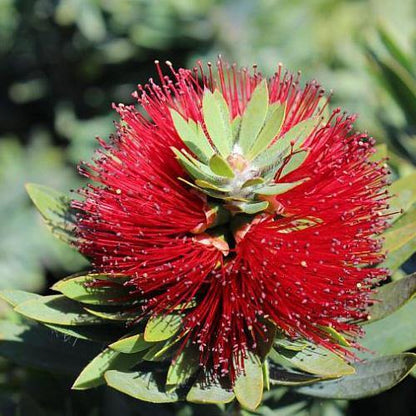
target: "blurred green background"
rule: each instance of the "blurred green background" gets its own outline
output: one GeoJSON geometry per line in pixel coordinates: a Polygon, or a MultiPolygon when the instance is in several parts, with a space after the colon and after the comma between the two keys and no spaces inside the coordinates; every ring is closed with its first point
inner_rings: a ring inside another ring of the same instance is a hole
{"type": "Polygon", "coordinates": [[[54,280],[86,267],[85,260],[52,237],[41,222],[24,191],[24,182],[36,182],[52,186],[65,192],[80,185],[82,180],[77,174],[76,165],[79,160],[90,158],[96,145],[95,136],[107,137],[112,131],[116,115],[111,109],[111,102],[132,103],[131,93],[136,85],[155,75],[154,60],[171,60],[175,66],[192,66],[196,59],[215,60],[219,53],[228,60],[246,67],[256,62],[265,74],[271,75],[280,61],[291,71],[302,70],[304,79],[316,78],[329,90],[335,91],[331,106],[361,114],[356,128],[366,130],[393,151],[392,163],[397,175],[405,175],[416,161],[416,0],[410,0],[157,0],[0,0],[0,261],[0,287],[42,291],[54,280]]]}

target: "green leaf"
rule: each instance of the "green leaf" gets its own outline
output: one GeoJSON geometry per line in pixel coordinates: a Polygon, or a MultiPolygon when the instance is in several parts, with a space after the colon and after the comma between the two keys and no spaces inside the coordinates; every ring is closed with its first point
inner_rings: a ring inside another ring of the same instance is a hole
{"type": "Polygon", "coordinates": [[[109,348],[122,353],[129,354],[136,353],[147,349],[154,345],[153,343],[144,340],[144,334],[141,333],[127,336],[109,345],[109,348]]]}
{"type": "Polygon", "coordinates": [[[166,383],[167,387],[171,386],[182,385],[186,383],[199,369],[199,358],[197,350],[189,347],[184,349],[180,355],[171,364],[168,371],[166,383]]]}
{"type": "Polygon", "coordinates": [[[309,154],[309,151],[303,151],[296,153],[291,156],[290,157],[288,161],[285,165],[280,174],[279,180],[285,176],[301,167],[301,166],[306,160],[309,154]]]}
{"type": "MultiPolygon", "coordinates": [[[[416,172],[411,174],[403,177],[393,182],[389,189],[390,194],[394,196],[390,199],[390,212],[398,212],[402,209],[405,213],[416,201],[416,172]]],[[[400,217],[397,215],[390,220],[395,221],[400,217]]]]}
{"type": "Polygon", "coordinates": [[[99,324],[103,322],[102,320],[87,313],[85,311],[79,304],[60,295],[54,295],[52,296],[45,296],[38,299],[30,300],[19,304],[15,307],[15,311],[23,315],[28,318],[44,323],[63,325],[84,325],[99,324]]]}
{"type": "Polygon", "coordinates": [[[270,185],[265,186],[255,191],[256,194],[261,195],[277,195],[282,194],[302,184],[307,180],[303,179],[301,180],[289,183],[277,183],[270,185]]]}
{"type": "Polygon", "coordinates": [[[167,392],[165,388],[162,375],[148,372],[146,373],[138,371],[134,372],[125,372],[114,370],[110,370],[105,373],[105,378],[107,385],[115,389],[136,399],[148,402],[157,403],[170,403],[178,401],[180,396],[175,392],[167,392]]]}
{"type": "Polygon", "coordinates": [[[71,389],[80,390],[84,390],[99,386],[105,383],[104,377],[104,373],[108,370],[116,369],[120,371],[128,370],[141,361],[142,353],[130,354],[123,354],[108,348],[99,354],[84,368],[75,381],[71,389]]]}
{"type": "Polygon", "coordinates": [[[380,355],[396,354],[416,347],[416,300],[413,299],[402,307],[386,317],[384,319],[372,322],[365,326],[365,335],[359,342],[363,347],[368,349],[371,353],[363,353],[362,356],[372,356],[371,352],[376,352],[380,355]]]}
{"type": "Polygon", "coordinates": [[[195,184],[202,188],[206,189],[210,189],[214,190],[218,192],[222,192],[224,193],[228,192],[228,189],[223,187],[220,187],[216,186],[216,185],[204,180],[196,179],[195,182],[195,184]]]}
{"type": "Polygon", "coordinates": [[[7,289],[5,289],[0,291],[0,298],[2,299],[9,304],[14,307],[21,303],[25,302],[29,300],[33,300],[41,298],[43,296],[36,294],[32,293],[21,290],[7,289]]]}
{"type": "Polygon", "coordinates": [[[81,339],[76,343],[69,342],[47,328],[37,324],[19,324],[4,320],[0,320],[0,356],[8,359],[22,366],[49,371],[53,373],[74,374],[81,370],[84,363],[90,361],[98,351],[96,344],[83,342],[81,339]]]}
{"type": "Polygon", "coordinates": [[[232,134],[233,139],[233,143],[236,143],[238,140],[240,130],[241,126],[241,119],[242,119],[240,115],[238,115],[232,120],[231,124],[232,134]]]}
{"type": "Polygon", "coordinates": [[[144,339],[148,342],[155,342],[167,340],[173,336],[181,329],[182,325],[182,319],[181,315],[177,314],[171,314],[167,315],[159,315],[155,317],[150,318],[145,328],[144,335],[144,339]]]}
{"type": "Polygon", "coordinates": [[[213,155],[209,162],[209,165],[212,171],[216,174],[223,177],[232,178],[235,176],[233,171],[231,167],[225,159],[218,155],[213,155]]]}
{"type": "Polygon", "coordinates": [[[207,175],[194,164],[181,152],[172,146],[171,149],[182,166],[186,171],[188,173],[195,179],[204,179],[204,180],[208,179],[208,175],[207,175]]]}
{"type": "Polygon", "coordinates": [[[263,383],[263,372],[260,358],[248,351],[247,357],[244,361],[244,373],[239,374],[235,380],[234,389],[235,396],[240,404],[244,407],[250,410],[255,410],[260,404],[262,399],[264,386],[263,383]]]}
{"type": "Polygon", "coordinates": [[[213,94],[210,90],[206,89],[203,96],[202,105],[203,115],[205,124],[210,137],[213,143],[222,157],[226,158],[230,154],[233,140],[232,139],[232,133],[230,115],[228,105],[220,91],[216,89],[213,94]]]}
{"type": "Polygon", "coordinates": [[[245,188],[253,186],[257,186],[262,184],[265,182],[263,178],[259,177],[256,178],[250,179],[249,179],[243,183],[242,188],[245,188]]]}
{"type": "Polygon", "coordinates": [[[222,385],[217,381],[211,380],[207,382],[203,380],[197,380],[193,385],[187,395],[186,399],[188,402],[202,404],[224,404],[229,403],[233,400],[235,396],[233,391],[228,387],[222,385]]]}
{"type": "Polygon", "coordinates": [[[367,310],[371,318],[368,322],[372,323],[378,320],[382,319],[396,311],[413,298],[416,292],[416,274],[412,274],[400,280],[386,284],[377,289],[376,295],[374,298],[374,304],[367,310]]]}
{"type": "Polygon", "coordinates": [[[278,367],[272,364],[269,371],[271,384],[275,385],[296,386],[305,385],[317,382],[322,380],[322,378],[314,375],[292,371],[290,371],[282,367],[278,367]]]}
{"type": "Polygon", "coordinates": [[[242,117],[241,125],[238,143],[241,149],[243,154],[247,154],[247,153],[257,139],[257,137],[264,124],[268,110],[269,96],[267,82],[266,80],[262,80],[255,89],[252,94],[242,117]]]}
{"type": "Polygon", "coordinates": [[[143,360],[153,362],[161,362],[169,359],[170,360],[172,359],[174,354],[173,347],[178,343],[181,338],[177,337],[178,338],[172,338],[162,342],[155,343],[150,349],[146,351],[145,355],[143,356],[143,360]]]}
{"type": "Polygon", "coordinates": [[[413,73],[413,66],[411,61],[407,55],[404,51],[396,42],[388,31],[384,25],[379,24],[377,28],[378,33],[384,45],[393,58],[405,68],[408,72],[413,73]]]}
{"type": "Polygon", "coordinates": [[[123,286],[125,279],[98,274],[89,274],[85,275],[77,276],[61,280],[54,284],[51,289],[60,292],[66,297],[79,302],[94,305],[109,305],[113,304],[126,303],[125,297],[129,295],[129,289],[123,286]],[[101,284],[98,286],[94,286],[93,283],[100,280],[101,284]],[[104,280],[108,282],[108,285],[103,285],[104,280]]]}
{"type": "Polygon", "coordinates": [[[120,328],[115,327],[106,325],[76,326],[66,326],[51,324],[44,324],[45,326],[54,331],[76,338],[92,342],[99,343],[107,343],[111,342],[115,338],[120,337],[121,333],[120,328]]]}
{"type": "Polygon", "coordinates": [[[345,360],[334,353],[321,347],[311,345],[307,348],[303,349],[300,351],[290,351],[282,348],[278,348],[277,351],[280,357],[284,359],[287,363],[306,372],[326,377],[338,377],[355,373],[354,372],[354,368],[345,361],[345,360]]]}
{"type": "Polygon", "coordinates": [[[264,201],[261,202],[251,203],[243,203],[239,204],[239,207],[241,211],[247,214],[255,214],[264,210],[268,208],[270,202],[264,201]]]}
{"type": "Polygon", "coordinates": [[[311,134],[319,122],[319,117],[313,117],[302,121],[294,126],[289,130],[272,145],[267,151],[273,154],[278,154],[285,153],[290,148],[292,142],[293,144],[293,150],[295,151],[301,148],[301,147],[306,140],[311,134]]]}
{"type": "Polygon", "coordinates": [[[253,144],[248,153],[247,158],[251,160],[255,158],[259,154],[269,147],[269,145],[274,141],[275,137],[279,135],[285,117],[286,107],[284,104],[280,104],[272,113],[268,118],[265,123],[256,140],[253,144]]]}
{"type": "Polygon", "coordinates": [[[387,258],[381,265],[381,267],[385,267],[389,269],[393,272],[400,268],[405,261],[409,259],[416,250],[416,221],[406,224],[401,227],[395,227],[389,231],[383,234],[385,239],[384,248],[387,252],[387,258]]]}
{"type": "Polygon", "coordinates": [[[346,376],[334,381],[325,381],[296,389],[300,393],[310,395],[316,397],[336,399],[358,399],[378,394],[393,387],[409,374],[416,364],[416,354],[404,353],[402,354],[378,358],[362,363],[355,364],[356,373],[350,376],[346,376]]]}
{"type": "Polygon", "coordinates": [[[412,124],[416,118],[416,92],[415,79],[409,71],[396,60],[389,57],[385,59],[381,59],[378,57],[370,50],[368,56],[378,73],[382,82],[386,85],[392,96],[403,111],[409,124],[412,124]]]}
{"type": "Polygon", "coordinates": [[[170,111],[173,123],[178,134],[186,146],[203,162],[208,163],[214,152],[212,147],[200,126],[192,120],[186,121],[179,113],[172,109],[170,111]]]}
{"type": "Polygon", "coordinates": [[[330,338],[338,344],[345,347],[350,347],[351,345],[350,344],[345,337],[333,328],[328,326],[321,326],[319,325],[318,327],[329,335],[330,338]]]}
{"type": "Polygon", "coordinates": [[[27,192],[48,226],[56,237],[69,244],[72,244],[76,239],[74,235],[75,224],[76,224],[75,210],[70,207],[70,198],[63,194],[45,186],[31,183],[27,183],[26,188],[27,192]]]}
{"type": "Polygon", "coordinates": [[[140,315],[140,311],[124,311],[114,312],[100,311],[89,308],[84,309],[92,315],[107,321],[114,321],[115,323],[120,322],[132,321],[136,319],[140,315]]]}

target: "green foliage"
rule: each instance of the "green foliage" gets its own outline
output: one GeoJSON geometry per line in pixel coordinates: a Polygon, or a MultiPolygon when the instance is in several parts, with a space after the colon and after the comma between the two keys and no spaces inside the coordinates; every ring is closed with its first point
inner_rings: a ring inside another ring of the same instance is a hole
{"type": "MultiPolygon", "coordinates": [[[[106,137],[113,131],[109,102],[128,101],[128,95],[137,82],[144,82],[153,71],[153,57],[172,59],[175,65],[194,64],[194,56],[204,55],[215,59],[218,51],[225,51],[227,59],[246,65],[257,61],[269,76],[274,72],[276,62],[283,61],[292,71],[302,67],[306,78],[316,77],[336,93],[333,104],[360,113],[358,128],[365,127],[380,140],[388,142],[394,175],[401,177],[400,197],[391,201],[392,210],[405,209],[405,214],[395,219],[393,228],[385,234],[390,254],[383,265],[397,271],[416,249],[414,231],[415,205],[412,167],[408,160],[415,162],[415,60],[408,34],[414,30],[415,2],[387,0],[374,2],[313,0],[300,6],[299,2],[202,1],[198,2],[163,0],[157,2],[124,0],[113,2],[66,0],[61,1],[39,0],[28,2],[5,0],[0,4],[0,55],[5,63],[0,71],[3,94],[0,152],[1,228],[0,251],[0,287],[39,291],[45,287],[45,271],[55,278],[78,271],[87,265],[85,260],[65,245],[49,236],[24,193],[23,184],[29,182],[43,183],[64,190],[77,187],[79,182],[67,164],[90,158],[95,145],[94,135],[106,137]],[[364,60],[363,40],[371,45],[364,60]],[[383,24],[374,29],[381,16],[383,24]],[[365,66],[371,62],[371,73],[365,66]]],[[[120,353],[132,354],[149,345],[140,336],[144,330],[144,321],[137,336],[127,331],[121,319],[132,320],[132,314],[117,314],[103,291],[85,286],[78,281],[63,281],[53,288],[80,304],[83,312],[106,321],[106,325],[76,325],[46,324],[50,329],[17,321],[15,313],[1,328],[0,354],[23,365],[53,372],[53,378],[35,371],[27,372],[0,364],[0,385],[5,393],[0,396],[0,414],[12,406],[21,414],[106,416],[122,412],[124,416],[139,415],[217,416],[225,413],[224,405],[234,399],[234,393],[225,385],[207,386],[192,379],[186,400],[197,403],[222,403],[221,407],[179,405],[151,407],[108,389],[90,392],[82,399],[70,392],[58,373],[75,374],[108,344],[120,353]]],[[[385,299],[371,308],[373,320],[366,324],[363,345],[380,354],[398,354],[416,346],[414,321],[413,279],[407,278],[380,288],[377,297],[385,299]]],[[[323,377],[304,372],[297,366],[285,368],[270,361],[269,371],[273,389],[264,396],[264,404],[254,412],[241,411],[245,415],[341,415],[345,408],[337,402],[305,399],[286,400],[282,385],[314,382],[323,377]]],[[[108,384],[135,397],[165,401],[177,392],[166,393],[167,366],[164,371],[155,378],[143,369],[122,374],[120,382],[106,374],[108,384]]],[[[269,108],[263,130],[259,133],[258,146],[250,148],[250,155],[268,172],[281,163],[283,155],[271,161],[270,154],[258,157],[274,138],[265,126],[277,130],[279,115],[269,108]]],[[[201,130],[190,122],[189,127],[200,148],[195,147],[180,134],[186,146],[217,175],[212,193],[221,189],[221,171],[208,164],[214,153],[201,130]]],[[[3,295],[13,306],[40,299],[28,293],[7,290],[3,295]]],[[[293,352],[308,350],[302,342],[280,340],[274,348],[293,352]]],[[[238,116],[231,124],[231,143],[237,141],[241,131],[241,120],[238,116]]],[[[170,339],[159,343],[148,358],[172,348],[170,339]]],[[[266,184],[255,179],[245,185],[255,190],[266,184]]],[[[265,209],[267,202],[258,206],[243,206],[250,212],[265,209]]],[[[346,382],[355,375],[324,384],[346,382]]],[[[229,404],[228,413],[240,411],[229,404]]],[[[67,231],[58,226],[56,230],[65,236],[67,231]]],[[[396,374],[404,374],[400,362],[396,374]]],[[[290,143],[289,136],[278,143],[290,143]]],[[[307,155],[300,153],[298,164],[307,155]]],[[[42,320],[51,315],[43,311],[42,320]]],[[[53,314],[66,311],[58,308],[53,314]]]]}
{"type": "Polygon", "coordinates": [[[382,357],[367,361],[363,363],[358,363],[354,365],[355,369],[355,374],[333,381],[326,381],[299,388],[298,391],[302,393],[317,397],[337,399],[356,399],[374,395],[382,391],[389,389],[406,377],[416,364],[416,354],[407,353],[397,355],[382,357]]]}

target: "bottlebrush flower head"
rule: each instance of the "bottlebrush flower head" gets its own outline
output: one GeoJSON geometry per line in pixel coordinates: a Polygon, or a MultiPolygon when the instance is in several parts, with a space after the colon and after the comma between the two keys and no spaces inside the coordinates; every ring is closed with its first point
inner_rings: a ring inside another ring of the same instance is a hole
{"type": "Polygon", "coordinates": [[[199,351],[199,363],[209,372],[234,380],[244,369],[247,356],[253,354],[261,357],[263,348],[277,333],[290,339],[303,339],[351,358],[352,354],[345,345],[355,346],[361,330],[357,323],[366,319],[373,286],[386,276],[387,270],[375,267],[383,258],[381,241],[376,237],[386,228],[385,213],[388,197],[385,189],[387,173],[381,162],[369,161],[374,149],[374,139],[353,130],[354,117],[336,110],[326,117],[327,100],[319,84],[313,80],[301,88],[300,78],[282,70],[281,65],[271,78],[265,78],[255,67],[251,71],[230,66],[219,60],[217,66],[197,64],[196,68],[174,70],[169,62],[170,76],[164,75],[157,63],[160,79],[139,87],[135,95],[141,108],[119,104],[116,108],[121,118],[116,134],[108,144],[102,140],[94,163],[82,165],[81,172],[93,182],[81,191],[82,201],[73,201],[73,207],[80,211],[77,222],[78,248],[93,261],[96,272],[126,277],[131,297],[140,299],[141,317],[165,316],[175,311],[181,315],[180,347],[195,346],[199,351]]]}

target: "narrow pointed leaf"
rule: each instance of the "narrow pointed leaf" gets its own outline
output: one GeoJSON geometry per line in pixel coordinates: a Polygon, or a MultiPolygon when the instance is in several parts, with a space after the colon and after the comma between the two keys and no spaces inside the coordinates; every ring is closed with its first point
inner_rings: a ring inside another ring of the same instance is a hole
{"type": "Polygon", "coordinates": [[[239,142],[238,141],[241,125],[241,117],[242,116],[238,115],[232,120],[231,124],[233,143],[239,142]]]}
{"type": "Polygon", "coordinates": [[[141,354],[123,354],[108,348],[107,348],[93,359],[81,372],[73,384],[72,389],[79,390],[84,390],[99,386],[105,383],[104,377],[104,373],[109,370],[116,369],[120,371],[128,370],[141,361],[141,354]]]}
{"type": "Polygon", "coordinates": [[[154,343],[148,342],[144,340],[144,334],[140,333],[125,337],[109,345],[109,348],[122,353],[129,354],[133,354],[147,349],[154,345],[154,343]]]}
{"type": "Polygon", "coordinates": [[[393,58],[399,62],[408,72],[412,73],[415,68],[406,53],[397,43],[384,25],[378,25],[377,30],[381,40],[382,40],[383,44],[389,52],[393,58]]]}
{"type": "Polygon", "coordinates": [[[285,105],[282,104],[277,107],[266,121],[260,133],[250,149],[247,156],[249,159],[253,159],[267,148],[279,134],[284,120],[286,108],[285,105]]]}
{"type": "Polygon", "coordinates": [[[281,171],[280,178],[282,178],[292,172],[300,168],[307,158],[309,153],[308,151],[302,151],[292,155],[289,160],[281,171]]]}
{"type": "Polygon", "coordinates": [[[32,293],[21,290],[9,289],[4,289],[0,291],[0,298],[2,299],[9,304],[14,307],[21,303],[31,300],[39,299],[43,296],[36,294],[32,293]]]}
{"type": "Polygon", "coordinates": [[[167,392],[164,386],[164,383],[160,374],[146,373],[138,371],[134,372],[125,372],[114,370],[110,370],[105,373],[105,378],[107,385],[115,389],[136,399],[148,402],[157,403],[170,403],[178,401],[180,396],[175,392],[167,392]]]}
{"type": "Polygon", "coordinates": [[[84,309],[93,316],[100,318],[104,321],[110,321],[121,322],[130,321],[138,318],[141,312],[135,308],[131,308],[126,310],[114,311],[106,311],[93,309],[90,307],[85,307],[84,309]]]}
{"type": "Polygon", "coordinates": [[[185,170],[188,173],[195,179],[207,179],[207,175],[195,166],[183,153],[176,149],[176,148],[173,147],[171,148],[179,162],[185,170]]]}
{"type": "Polygon", "coordinates": [[[278,183],[262,187],[263,188],[257,189],[255,193],[261,195],[277,195],[282,194],[300,185],[305,182],[305,179],[303,179],[298,181],[289,183],[278,183]]]}
{"type": "Polygon", "coordinates": [[[167,340],[177,333],[181,329],[182,325],[182,317],[179,315],[169,314],[171,315],[159,315],[155,317],[150,318],[145,328],[144,337],[145,341],[150,342],[155,342],[167,340]]]}
{"type": "Polygon", "coordinates": [[[172,109],[170,111],[173,123],[178,134],[186,146],[202,161],[208,163],[210,159],[214,153],[214,151],[208,140],[204,134],[201,127],[196,123],[192,120],[186,121],[179,113],[172,109]]]}
{"type": "Polygon", "coordinates": [[[319,122],[319,117],[315,117],[304,120],[293,127],[289,130],[281,137],[268,149],[266,154],[269,153],[274,155],[284,153],[291,147],[292,142],[294,151],[298,150],[303,144],[310,135],[319,122]]]}
{"type": "Polygon", "coordinates": [[[292,370],[290,371],[282,367],[275,366],[273,363],[270,366],[269,375],[270,373],[270,381],[272,385],[276,385],[295,386],[305,385],[317,382],[322,380],[322,378],[317,376],[305,373],[296,372],[292,370]]]}
{"type": "Polygon", "coordinates": [[[416,364],[416,354],[404,353],[402,354],[378,358],[365,362],[355,364],[356,373],[354,375],[346,376],[334,381],[326,381],[299,388],[298,392],[316,397],[335,399],[358,399],[378,394],[393,387],[409,374],[416,364]]]}
{"type": "Polygon", "coordinates": [[[162,342],[153,343],[155,344],[151,348],[146,351],[143,357],[143,360],[153,362],[159,362],[173,359],[174,352],[175,352],[173,348],[178,342],[181,338],[177,336],[176,338],[172,338],[162,342]]]}
{"type": "Polygon", "coordinates": [[[258,135],[264,124],[268,110],[269,95],[268,90],[267,81],[263,80],[260,84],[258,84],[251,96],[243,115],[241,125],[238,143],[243,153],[246,154],[256,140],[258,135]]]}
{"type": "Polygon", "coordinates": [[[129,293],[129,289],[123,286],[124,279],[114,277],[112,278],[106,275],[94,274],[89,274],[87,275],[77,276],[59,281],[53,285],[52,289],[61,293],[66,297],[82,303],[94,305],[107,305],[125,303],[126,301],[126,297],[129,293]],[[96,281],[100,281],[101,285],[93,285],[96,281]],[[103,280],[104,281],[108,282],[108,285],[102,285],[103,280]]]}
{"type": "Polygon", "coordinates": [[[211,169],[215,174],[228,178],[232,178],[235,176],[233,171],[231,167],[225,159],[218,155],[213,155],[209,161],[209,165],[211,169]]]}
{"type": "Polygon", "coordinates": [[[195,179],[195,184],[202,188],[210,189],[214,190],[218,192],[222,192],[224,193],[228,192],[228,189],[224,187],[220,187],[208,181],[199,179],[195,179]]]}
{"type": "Polygon", "coordinates": [[[220,154],[225,158],[230,154],[232,145],[232,135],[230,115],[227,103],[221,93],[217,89],[213,94],[210,90],[206,89],[203,98],[202,105],[204,120],[207,130],[212,141],[220,154]]]}
{"type": "Polygon", "coordinates": [[[375,296],[373,305],[367,310],[371,318],[368,322],[372,323],[378,320],[382,319],[396,311],[413,298],[416,293],[416,274],[413,274],[394,282],[389,283],[378,288],[375,296]]]}
{"type": "Polygon", "coordinates": [[[15,311],[25,316],[26,317],[40,322],[61,325],[82,325],[101,324],[103,320],[89,314],[77,303],[60,295],[54,295],[52,296],[44,296],[39,299],[29,300],[19,304],[15,307],[15,311]]]}
{"type": "Polygon", "coordinates": [[[244,361],[244,373],[238,375],[235,381],[234,388],[234,392],[239,403],[244,407],[250,410],[255,410],[261,402],[263,394],[263,372],[260,358],[249,352],[247,357],[244,361]]]}

